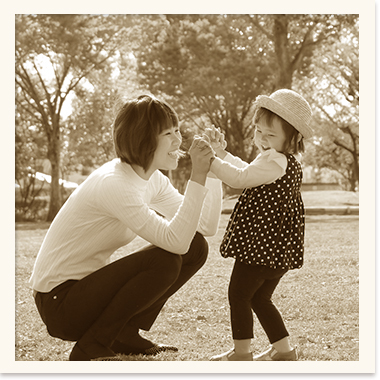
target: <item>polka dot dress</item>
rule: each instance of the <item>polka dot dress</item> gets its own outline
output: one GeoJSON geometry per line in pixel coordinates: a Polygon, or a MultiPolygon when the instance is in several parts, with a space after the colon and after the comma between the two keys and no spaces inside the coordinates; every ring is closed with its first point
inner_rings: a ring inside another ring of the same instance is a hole
{"type": "Polygon", "coordinates": [[[304,207],[300,192],[302,180],[302,171],[300,163],[291,155],[289,155],[286,173],[271,184],[245,189],[239,198],[230,219],[220,247],[220,251],[223,257],[232,257],[249,265],[263,265],[272,268],[291,269],[300,268],[303,264],[304,238],[304,207]]]}

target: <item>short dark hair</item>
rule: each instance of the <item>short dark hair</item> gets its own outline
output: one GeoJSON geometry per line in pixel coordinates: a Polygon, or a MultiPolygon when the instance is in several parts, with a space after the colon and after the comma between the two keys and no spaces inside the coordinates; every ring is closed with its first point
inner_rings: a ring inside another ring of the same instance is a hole
{"type": "Polygon", "coordinates": [[[297,142],[299,132],[292,125],[275,113],[263,107],[259,107],[255,112],[253,119],[253,123],[256,125],[262,118],[267,124],[267,125],[271,126],[275,117],[277,117],[281,122],[282,127],[285,133],[287,138],[284,150],[285,151],[281,153],[285,153],[296,154],[301,153],[305,151],[305,145],[304,147],[303,136],[299,142],[297,142]]]}
{"type": "Polygon", "coordinates": [[[117,156],[124,162],[141,166],[146,172],[153,160],[154,153],[157,147],[158,137],[161,132],[166,129],[178,127],[179,122],[177,114],[170,105],[149,95],[142,95],[124,103],[117,115],[113,125],[113,136],[114,148],[117,156]]]}

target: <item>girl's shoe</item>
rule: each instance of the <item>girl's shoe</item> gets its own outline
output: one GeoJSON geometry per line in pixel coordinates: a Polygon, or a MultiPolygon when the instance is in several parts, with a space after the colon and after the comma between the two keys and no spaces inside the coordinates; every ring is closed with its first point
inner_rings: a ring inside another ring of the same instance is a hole
{"type": "Polygon", "coordinates": [[[291,351],[283,353],[284,352],[278,352],[272,345],[267,351],[263,352],[263,353],[253,357],[252,361],[296,361],[298,357],[296,347],[291,350],[291,351]]]}
{"type": "Polygon", "coordinates": [[[229,351],[222,354],[211,357],[210,361],[252,361],[252,353],[251,353],[244,355],[237,355],[234,350],[234,349],[229,350],[229,351]]]}

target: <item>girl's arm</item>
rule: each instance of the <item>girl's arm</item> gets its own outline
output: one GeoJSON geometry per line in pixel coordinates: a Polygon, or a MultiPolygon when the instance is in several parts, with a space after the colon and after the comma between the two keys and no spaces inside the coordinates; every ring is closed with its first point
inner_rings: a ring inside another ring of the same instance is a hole
{"type": "Polygon", "coordinates": [[[238,158],[230,155],[227,156],[225,161],[218,158],[215,158],[209,170],[225,183],[231,187],[240,189],[248,187],[254,187],[271,183],[284,175],[287,167],[287,160],[286,156],[272,149],[261,154],[250,164],[245,163],[238,158]],[[233,163],[227,162],[227,160],[232,162],[233,163]]]}

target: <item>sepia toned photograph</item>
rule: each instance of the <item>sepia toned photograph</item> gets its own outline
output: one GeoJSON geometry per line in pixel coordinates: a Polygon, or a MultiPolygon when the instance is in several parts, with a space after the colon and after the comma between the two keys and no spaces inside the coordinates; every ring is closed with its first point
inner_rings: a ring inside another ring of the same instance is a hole
{"type": "Polygon", "coordinates": [[[82,372],[102,372],[94,362],[131,362],[125,364],[104,364],[111,373],[142,373],[156,362],[170,362],[166,372],[191,373],[263,373],[374,372],[374,345],[367,345],[363,319],[363,302],[374,303],[374,290],[366,300],[359,293],[375,277],[370,272],[366,283],[359,266],[374,267],[374,251],[362,262],[359,245],[359,194],[369,189],[359,181],[359,39],[365,20],[359,13],[325,13],[219,13],[107,14],[19,13],[14,15],[15,112],[14,117],[14,246],[15,251],[14,366],[32,365],[30,372],[72,372],[84,364],[82,372]],[[66,367],[56,371],[52,366],[57,361],[66,367]],[[252,361],[277,363],[219,363],[252,361]]]}

